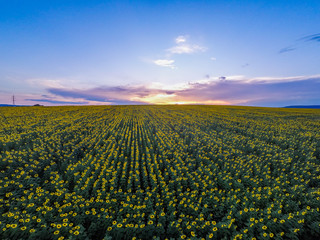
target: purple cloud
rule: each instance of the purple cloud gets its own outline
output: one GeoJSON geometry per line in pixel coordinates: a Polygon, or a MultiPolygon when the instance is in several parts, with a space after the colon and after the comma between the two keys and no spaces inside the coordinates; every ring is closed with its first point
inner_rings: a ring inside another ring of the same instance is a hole
{"type": "Polygon", "coordinates": [[[166,90],[158,88],[149,88],[145,86],[126,86],[104,87],[86,89],[48,88],[48,92],[56,96],[66,98],[83,99],[83,101],[92,101],[113,104],[137,104],[162,103],[217,104],[253,105],[262,106],[282,106],[290,104],[318,104],[320,101],[320,77],[300,77],[279,79],[269,78],[245,79],[237,80],[228,77],[225,79],[215,79],[211,78],[207,79],[203,82],[190,83],[181,89],[166,90]]]}
{"type": "Polygon", "coordinates": [[[71,105],[69,104],[76,105],[85,105],[89,103],[87,102],[83,102],[63,101],[53,100],[47,99],[25,99],[25,101],[42,102],[42,103],[44,102],[54,104],[59,104],[59,105],[64,104],[71,105]]]}
{"type": "Polygon", "coordinates": [[[145,101],[143,99],[155,94],[162,94],[169,95],[175,93],[172,91],[157,89],[150,89],[144,86],[115,86],[113,87],[100,87],[88,89],[78,89],[56,88],[48,88],[47,91],[52,94],[62,97],[69,98],[83,99],[89,101],[102,102],[114,104],[149,104],[145,101]],[[132,100],[134,99],[142,99],[140,100],[132,100]]]}
{"type": "Polygon", "coordinates": [[[194,84],[188,89],[183,90],[177,93],[182,99],[195,99],[199,101],[207,101],[216,99],[221,100],[235,104],[243,103],[246,104],[254,104],[259,101],[260,105],[264,105],[263,102],[267,102],[270,104],[273,102],[280,102],[293,101],[297,103],[302,100],[320,100],[320,78],[311,78],[309,79],[300,79],[292,81],[257,80],[245,81],[241,80],[235,81],[222,80],[218,81],[213,81],[201,84],[194,84]]]}

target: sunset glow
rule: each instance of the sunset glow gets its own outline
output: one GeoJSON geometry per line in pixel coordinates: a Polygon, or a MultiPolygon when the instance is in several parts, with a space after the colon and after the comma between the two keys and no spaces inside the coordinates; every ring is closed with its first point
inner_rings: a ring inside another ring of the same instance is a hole
{"type": "Polygon", "coordinates": [[[320,103],[319,41],[320,31],[318,24],[320,20],[320,2],[315,0],[306,1],[259,1],[228,2],[220,0],[216,1],[162,1],[158,3],[150,1],[140,1],[133,3],[126,1],[103,1],[99,0],[85,1],[39,1],[33,0],[18,3],[16,0],[0,2],[0,33],[1,37],[0,52],[0,104],[13,104],[12,99],[14,94],[16,105],[122,105],[153,104],[214,104],[280,107],[280,106],[303,104],[312,105],[320,103]]]}

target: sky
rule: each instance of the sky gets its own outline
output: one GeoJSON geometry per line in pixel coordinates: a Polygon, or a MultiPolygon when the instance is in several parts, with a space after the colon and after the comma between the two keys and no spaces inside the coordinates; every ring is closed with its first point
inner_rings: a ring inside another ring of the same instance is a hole
{"type": "Polygon", "coordinates": [[[261,0],[169,1],[141,1],[57,0],[53,1],[33,0],[0,0],[0,104],[12,104],[12,95],[15,95],[15,103],[21,105],[99,105],[136,104],[215,104],[278,107],[290,105],[320,105],[320,0],[285,0],[281,1],[261,0]]]}

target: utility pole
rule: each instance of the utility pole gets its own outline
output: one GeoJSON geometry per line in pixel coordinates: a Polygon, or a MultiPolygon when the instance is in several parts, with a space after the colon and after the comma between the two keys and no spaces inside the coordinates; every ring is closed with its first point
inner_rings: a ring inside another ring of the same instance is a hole
{"type": "Polygon", "coordinates": [[[15,105],[15,99],[14,94],[12,97],[13,105],[15,105]]]}

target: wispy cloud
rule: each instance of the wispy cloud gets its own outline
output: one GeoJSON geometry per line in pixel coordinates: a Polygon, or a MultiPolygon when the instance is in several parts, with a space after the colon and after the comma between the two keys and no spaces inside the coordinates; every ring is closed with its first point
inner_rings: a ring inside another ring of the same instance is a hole
{"type": "Polygon", "coordinates": [[[174,60],[164,59],[159,59],[152,62],[155,62],[153,63],[159,66],[166,67],[175,68],[174,63],[175,61],[174,60]]]}
{"type": "Polygon", "coordinates": [[[175,40],[176,43],[178,44],[183,43],[187,41],[187,37],[185,36],[178,36],[175,40]]]}
{"type": "Polygon", "coordinates": [[[168,52],[171,54],[189,54],[199,52],[203,52],[207,50],[208,49],[204,47],[196,44],[191,44],[187,42],[187,37],[185,36],[179,36],[175,39],[176,45],[166,50],[168,52]]]}
{"type": "Polygon", "coordinates": [[[306,41],[311,41],[320,42],[320,33],[316,34],[314,34],[306,36],[300,39],[306,41]]]}
{"type": "Polygon", "coordinates": [[[293,51],[297,48],[290,47],[286,47],[279,50],[279,52],[280,54],[292,51],[293,51]]]}
{"type": "Polygon", "coordinates": [[[278,53],[281,54],[293,51],[297,49],[298,47],[307,42],[320,42],[320,33],[316,34],[308,35],[296,40],[296,43],[291,46],[285,47],[281,49],[280,49],[278,53]]]}
{"type": "Polygon", "coordinates": [[[167,49],[168,52],[172,54],[189,54],[198,52],[202,52],[206,51],[206,48],[203,47],[198,45],[182,44],[180,44],[171,48],[167,49]]]}
{"type": "MultiPolygon", "coordinates": [[[[169,48],[165,50],[166,53],[164,58],[162,59],[153,60],[152,63],[162,67],[168,67],[172,69],[176,68],[174,64],[175,60],[172,59],[174,55],[179,54],[191,54],[200,52],[204,52],[208,49],[205,47],[201,46],[197,44],[189,43],[188,36],[181,35],[177,37],[174,40],[176,44],[172,47],[169,48]]],[[[215,60],[212,57],[211,60],[215,60]]]]}

